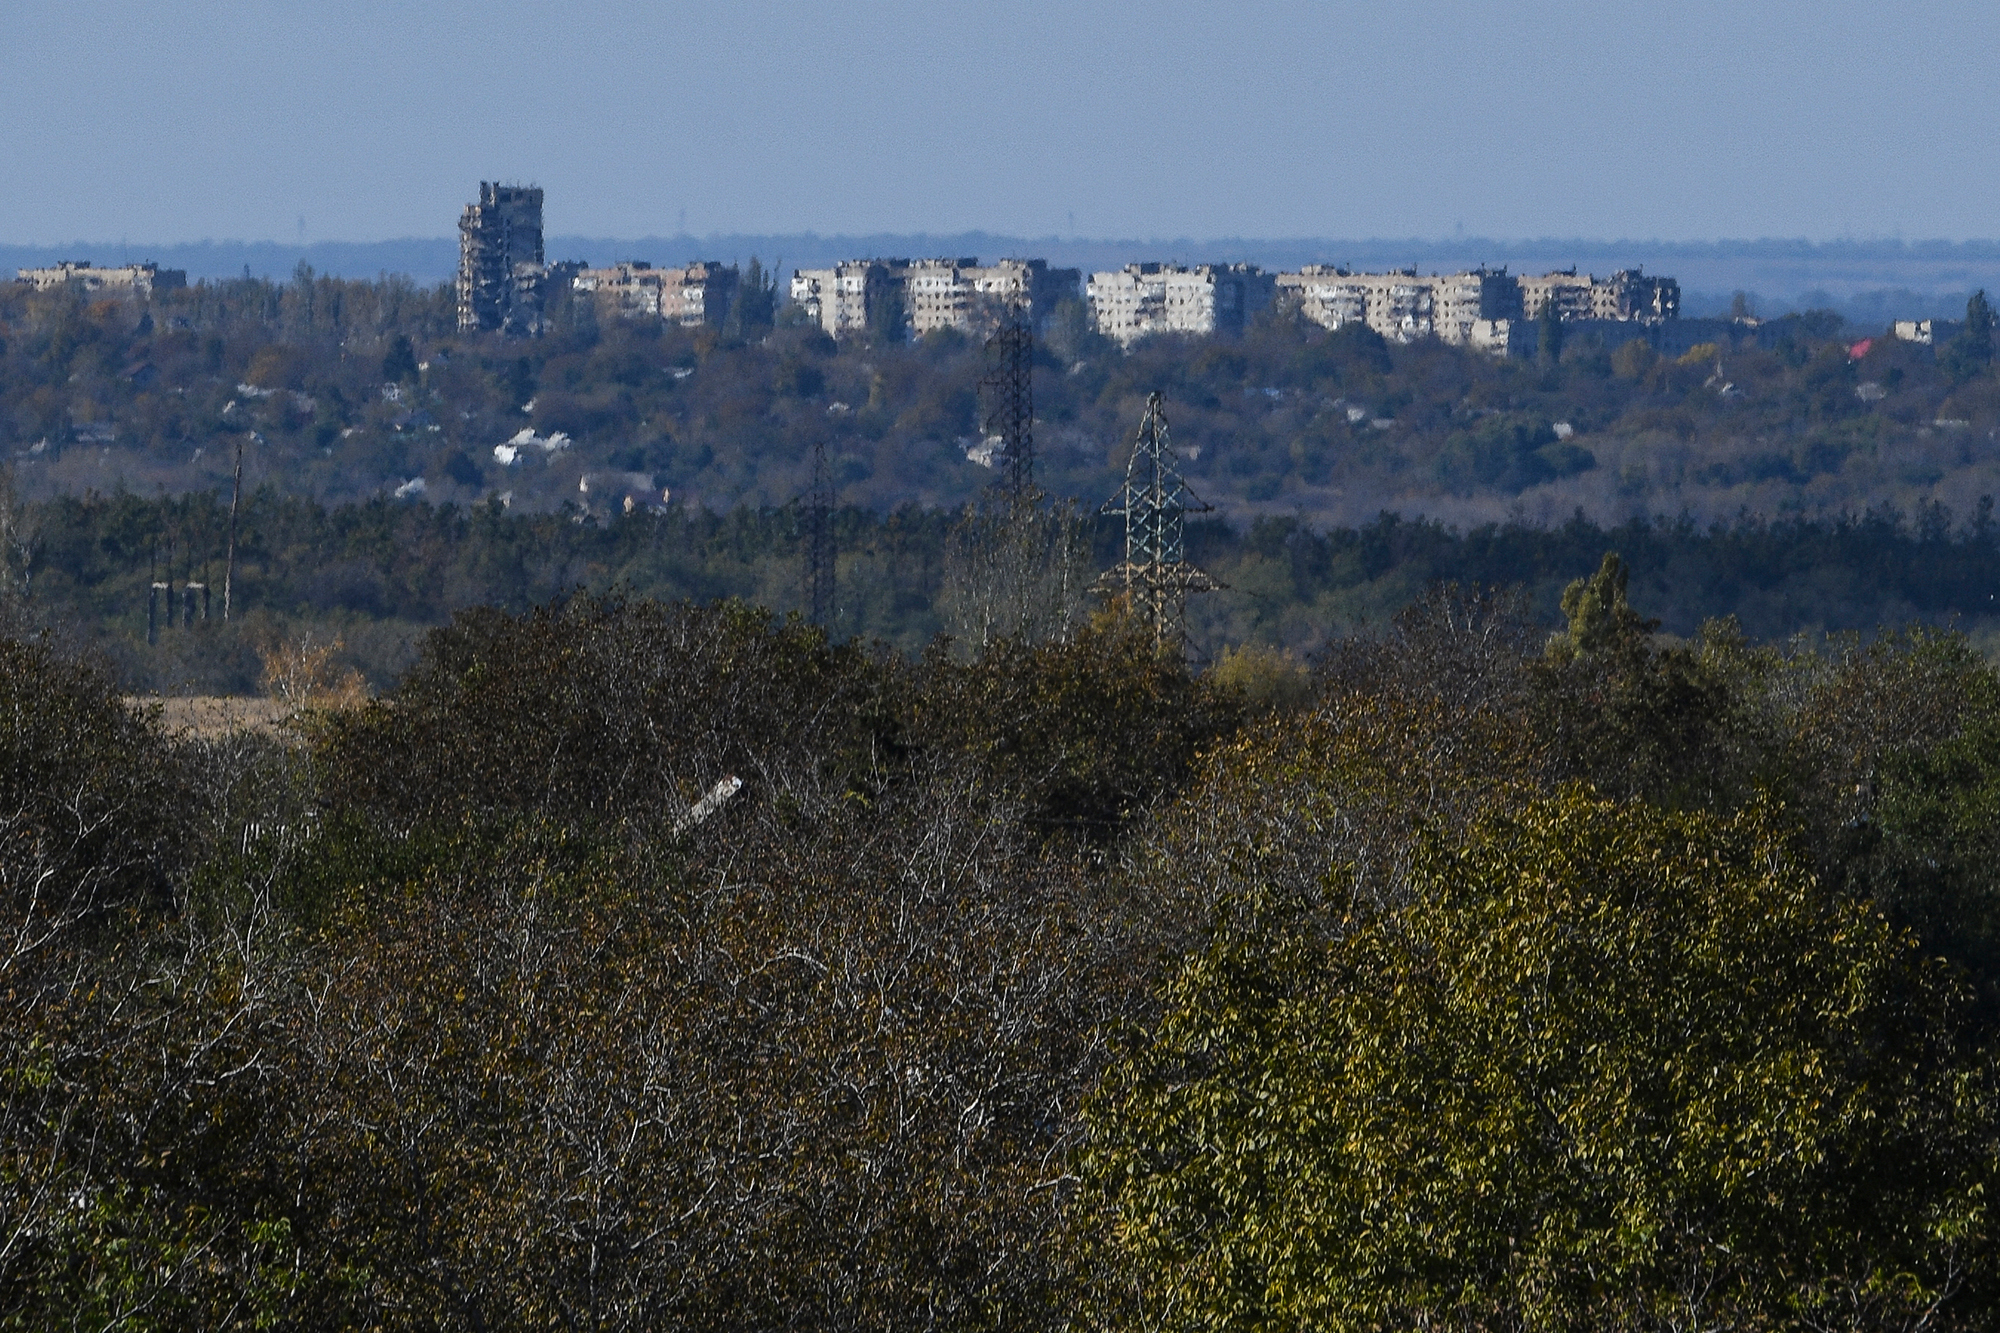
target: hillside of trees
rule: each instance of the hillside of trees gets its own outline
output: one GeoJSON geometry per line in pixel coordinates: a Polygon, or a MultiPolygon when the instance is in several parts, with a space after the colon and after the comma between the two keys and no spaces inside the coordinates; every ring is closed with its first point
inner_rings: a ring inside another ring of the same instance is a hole
{"type": "Polygon", "coordinates": [[[131,704],[103,662],[21,627],[0,635],[0,1327],[26,1329],[1074,1329],[1981,1330],[2000,1316],[1992,1199],[2000,1180],[2000,677],[1959,634],[1934,629],[1759,647],[1727,621],[1661,636],[1616,555],[1561,588],[1554,634],[1514,595],[1440,586],[1310,664],[1251,650],[1196,675],[1110,608],[1040,641],[998,637],[973,654],[869,647],[746,607],[605,596],[463,613],[428,634],[394,688],[359,702],[317,658],[278,731],[185,734],[131,704]]]}
{"type": "MultiPolygon", "coordinates": [[[[959,335],[836,343],[771,301],[745,301],[730,327],[690,330],[609,318],[558,293],[548,337],[523,342],[457,332],[448,288],[326,279],[303,269],[288,284],[242,279],[159,294],[150,305],[0,288],[0,442],[28,495],[227,491],[240,444],[248,482],[334,504],[387,495],[605,515],[633,502],[719,510],[783,506],[805,489],[814,444],[830,450],[842,502],[882,514],[906,505],[954,509],[992,479],[967,453],[982,437],[981,348],[959,335]],[[533,435],[505,463],[494,450],[526,431],[533,435]]],[[[1642,344],[1570,338],[1553,358],[1502,361],[1429,342],[1395,347],[1355,327],[1333,334],[1278,312],[1235,339],[1152,339],[1124,353],[1091,333],[1081,304],[1054,313],[1040,342],[1035,391],[1044,488],[1094,505],[1116,485],[1147,393],[1161,391],[1194,488],[1231,521],[1294,515],[1316,526],[1363,524],[1384,510],[1471,526],[1490,521],[1562,522],[1580,507],[1600,524],[1687,513],[1703,524],[1741,514],[1820,517],[1940,501],[1960,507],[1999,489],[2000,378],[1993,371],[1990,329],[1940,349],[1898,342],[1824,314],[1786,317],[1733,342],[1663,361],[1642,344]]]]}

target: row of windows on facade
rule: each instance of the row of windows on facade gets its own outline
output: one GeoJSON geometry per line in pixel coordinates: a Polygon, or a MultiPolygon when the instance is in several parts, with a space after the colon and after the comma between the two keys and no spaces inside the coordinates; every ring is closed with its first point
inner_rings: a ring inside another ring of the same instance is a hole
{"type": "MultiPolygon", "coordinates": [[[[1124,343],[1163,333],[1203,335],[1238,330],[1258,312],[1283,301],[1329,329],[1362,322],[1387,338],[1404,342],[1431,337],[1504,351],[1515,341],[1515,325],[1550,314],[1561,320],[1610,320],[1656,324],[1678,318],[1680,295],[1676,281],[1626,269],[1603,279],[1571,270],[1536,276],[1511,276],[1503,269],[1423,276],[1410,269],[1380,275],[1312,265],[1292,273],[1267,273],[1253,264],[1185,265],[1143,263],[1092,274],[1084,290],[1096,331],[1124,343]]],[[[1043,260],[1007,260],[983,269],[973,259],[918,261],[855,260],[826,269],[799,270],[791,280],[790,299],[833,336],[878,327],[899,298],[908,330],[919,335],[935,327],[979,328],[1016,309],[1038,319],[1077,290],[1077,271],[1049,269],[1043,260]]]]}
{"type": "Polygon", "coordinates": [[[1307,266],[1298,271],[1243,281],[1245,294],[1254,303],[1288,302],[1309,319],[1332,329],[1359,322],[1392,341],[1409,342],[1428,337],[1504,352],[1520,339],[1521,324],[1551,317],[1566,322],[1594,320],[1659,325],[1680,317],[1680,290],[1676,280],[1624,269],[1604,279],[1572,270],[1536,275],[1510,275],[1502,268],[1423,276],[1409,270],[1389,273],[1358,273],[1326,266],[1307,266]]]}

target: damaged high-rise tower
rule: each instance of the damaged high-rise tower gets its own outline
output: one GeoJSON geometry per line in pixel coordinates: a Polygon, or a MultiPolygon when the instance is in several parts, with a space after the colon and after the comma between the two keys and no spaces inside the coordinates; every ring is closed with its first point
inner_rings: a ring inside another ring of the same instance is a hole
{"type": "Polygon", "coordinates": [[[458,284],[458,327],[463,331],[484,330],[520,334],[541,332],[545,270],[542,231],[543,190],[538,187],[509,186],[481,181],[478,203],[466,206],[460,221],[461,263],[458,284]]]}

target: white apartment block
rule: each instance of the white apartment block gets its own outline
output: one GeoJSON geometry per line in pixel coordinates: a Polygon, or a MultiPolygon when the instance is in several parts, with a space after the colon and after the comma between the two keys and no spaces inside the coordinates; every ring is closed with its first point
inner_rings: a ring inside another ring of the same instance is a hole
{"type": "Polygon", "coordinates": [[[1522,316],[1519,284],[1502,269],[1492,270],[1483,267],[1433,278],[1433,331],[1440,340],[1456,345],[1478,345],[1491,347],[1496,337],[1504,341],[1509,324],[1522,316]]]}
{"type": "Polygon", "coordinates": [[[1654,323],[1678,317],[1679,289],[1673,278],[1646,278],[1633,269],[1602,280],[1571,272],[1532,277],[1514,277],[1504,271],[1482,268],[1441,275],[1421,275],[1413,268],[1383,273],[1355,273],[1338,267],[1310,265],[1276,277],[1279,292],[1308,318],[1330,329],[1362,322],[1389,341],[1406,343],[1425,338],[1502,353],[1508,349],[1514,321],[1538,318],[1551,303],[1561,320],[1603,319],[1654,323]]]}
{"type": "Polygon", "coordinates": [[[1075,295],[1080,275],[1075,269],[1051,269],[1042,259],[1002,259],[983,267],[972,257],[953,259],[914,260],[902,273],[904,306],[911,333],[919,337],[936,330],[955,329],[963,332],[988,333],[1012,314],[1036,321],[1046,317],[1058,301],[1075,295]]]}
{"type": "Polygon", "coordinates": [[[1081,274],[1077,269],[1052,269],[1041,259],[1003,259],[989,266],[968,268],[962,271],[962,280],[969,285],[973,304],[1026,311],[1033,318],[1044,318],[1059,301],[1077,297],[1081,274]]]}
{"type": "Polygon", "coordinates": [[[1280,299],[1295,303],[1305,317],[1329,329],[1338,329],[1350,324],[1368,323],[1370,304],[1369,275],[1356,275],[1343,268],[1308,264],[1296,273],[1281,273],[1276,276],[1275,285],[1280,299]]]}
{"type": "Polygon", "coordinates": [[[978,267],[976,257],[956,259],[921,259],[913,262],[903,271],[904,312],[913,334],[918,337],[938,329],[967,327],[970,321],[973,294],[968,275],[978,267]]]}
{"type": "Polygon", "coordinates": [[[1092,274],[1086,291],[1096,331],[1125,345],[1150,335],[1166,333],[1205,335],[1221,332],[1240,332],[1249,318],[1272,303],[1274,279],[1252,264],[1182,266],[1157,263],[1141,263],[1092,274]]]}
{"type": "Polygon", "coordinates": [[[626,318],[655,318],[684,327],[723,323],[734,296],[739,276],[736,268],[711,261],[699,261],[680,266],[656,268],[645,262],[633,261],[605,268],[581,270],[571,280],[573,290],[592,294],[601,313],[626,318]]]}
{"type": "Polygon", "coordinates": [[[790,300],[804,311],[832,337],[868,330],[870,315],[887,296],[892,266],[899,270],[907,267],[907,260],[853,260],[824,269],[799,269],[792,274],[789,291],[790,300]]]}
{"type": "Polygon", "coordinates": [[[1353,323],[1363,323],[1388,340],[1406,343],[1429,337],[1456,344],[1486,343],[1495,335],[1494,324],[1520,317],[1519,289],[1504,270],[1477,269],[1452,274],[1421,276],[1414,268],[1386,273],[1357,273],[1331,266],[1307,265],[1298,272],[1281,274],[1275,279],[1279,292],[1308,318],[1332,330],[1353,323]]]}
{"type": "Polygon", "coordinates": [[[832,336],[866,329],[881,318],[887,302],[900,298],[902,328],[913,337],[947,329],[978,333],[998,325],[1009,312],[1021,312],[1032,320],[1044,317],[1057,301],[1074,294],[1079,275],[1076,270],[1050,269],[1043,260],[1004,259],[984,267],[973,257],[954,258],[854,260],[826,269],[796,270],[790,282],[790,298],[832,336]]]}
{"type": "Polygon", "coordinates": [[[1537,276],[1523,276],[1518,279],[1524,318],[1539,319],[1545,306],[1554,303],[1559,320],[1592,319],[1656,323],[1679,318],[1680,291],[1676,279],[1646,276],[1639,270],[1621,270],[1604,279],[1570,269],[1537,276]]]}
{"type": "Polygon", "coordinates": [[[186,286],[186,271],[172,269],[162,270],[154,263],[133,264],[104,268],[95,267],[88,261],[62,261],[51,267],[17,269],[17,281],[33,286],[37,291],[46,291],[74,284],[85,292],[109,291],[147,298],[156,290],[178,289],[186,286]]]}

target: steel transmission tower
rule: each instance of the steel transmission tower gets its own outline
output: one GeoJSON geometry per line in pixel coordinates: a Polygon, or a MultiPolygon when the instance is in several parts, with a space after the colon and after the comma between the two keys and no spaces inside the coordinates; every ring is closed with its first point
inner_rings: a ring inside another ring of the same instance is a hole
{"type": "Polygon", "coordinates": [[[1125,595],[1131,614],[1151,629],[1157,650],[1185,648],[1185,603],[1188,593],[1214,590],[1222,586],[1184,558],[1183,515],[1212,509],[1192,495],[1180,473],[1160,394],[1155,391],[1149,399],[1128,466],[1128,474],[1122,491],[1104,504],[1099,513],[1124,516],[1126,528],[1124,561],[1098,578],[1097,591],[1125,595]]]}
{"type": "Polygon", "coordinates": [[[979,384],[988,407],[983,425],[986,436],[1000,438],[1005,470],[1000,483],[1016,499],[1035,495],[1032,384],[1033,334],[1023,311],[1010,311],[1007,322],[986,341],[985,350],[992,368],[979,384]]]}
{"type": "Polygon", "coordinates": [[[812,623],[830,631],[835,605],[836,556],[833,526],[834,490],[827,464],[824,442],[815,443],[812,483],[804,505],[805,598],[812,623]]]}

